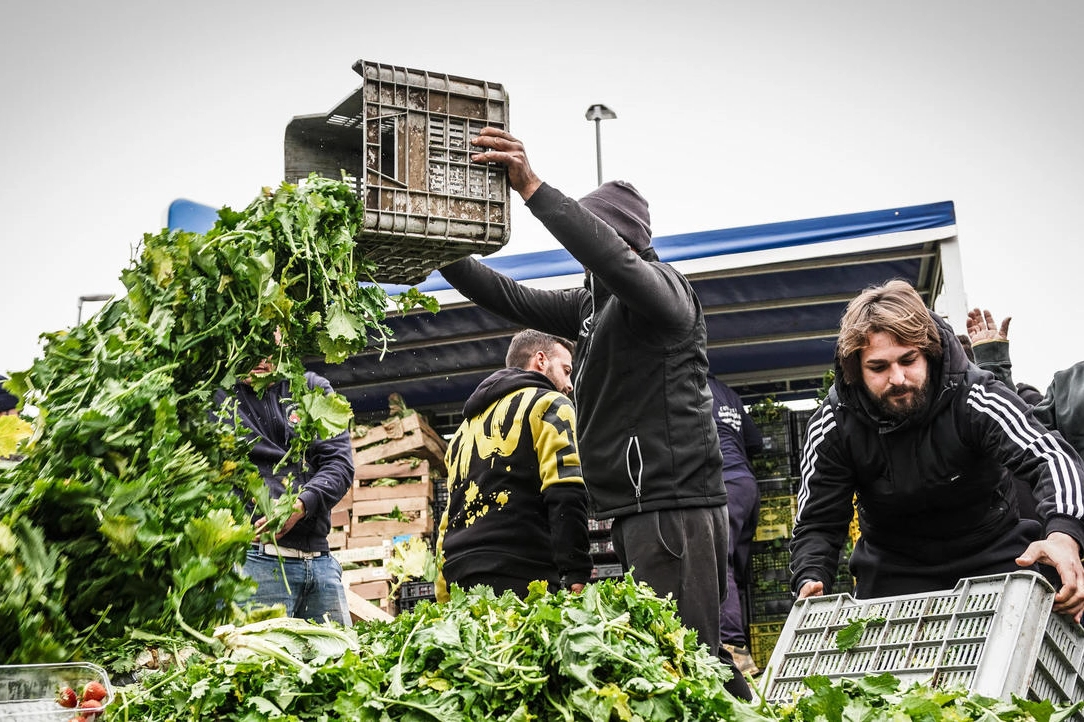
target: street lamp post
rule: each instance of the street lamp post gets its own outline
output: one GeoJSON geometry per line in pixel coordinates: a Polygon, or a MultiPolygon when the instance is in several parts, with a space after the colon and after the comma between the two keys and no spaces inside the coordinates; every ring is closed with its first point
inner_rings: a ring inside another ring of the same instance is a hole
{"type": "Polygon", "coordinates": [[[616,113],[606,106],[601,104],[594,104],[587,109],[585,116],[587,120],[595,122],[596,138],[597,178],[598,185],[602,184],[601,129],[600,131],[601,120],[608,119],[616,119],[616,113]]]}
{"type": "Polygon", "coordinates": [[[81,313],[84,302],[103,302],[108,301],[113,298],[113,294],[94,294],[90,295],[82,295],[78,297],[77,321],[76,325],[81,324],[81,313]]]}

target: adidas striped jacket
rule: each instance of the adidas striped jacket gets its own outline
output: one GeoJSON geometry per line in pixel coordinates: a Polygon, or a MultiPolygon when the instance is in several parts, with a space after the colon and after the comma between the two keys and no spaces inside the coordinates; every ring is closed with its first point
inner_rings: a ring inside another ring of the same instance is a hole
{"type": "Polygon", "coordinates": [[[941,329],[943,356],[940,366],[931,365],[930,403],[924,418],[891,425],[880,421],[863,390],[845,383],[838,367],[834,389],[809,421],[802,457],[798,505],[791,545],[791,585],[795,594],[803,580],[819,580],[830,590],[857,499],[861,536],[878,547],[904,554],[918,562],[980,554],[984,547],[1014,527],[1019,515],[1010,477],[1000,472],[1003,466],[1031,484],[1046,535],[1059,530],[1071,536],[1084,548],[1084,469],[1080,458],[1061,436],[1042,427],[1019,396],[989,373],[969,363],[950,327],[935,316],[941,329]]]}

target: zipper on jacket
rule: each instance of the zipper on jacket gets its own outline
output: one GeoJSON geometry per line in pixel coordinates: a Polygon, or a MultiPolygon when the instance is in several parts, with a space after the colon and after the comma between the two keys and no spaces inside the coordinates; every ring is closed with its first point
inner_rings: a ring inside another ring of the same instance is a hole
{"type": "Polygon", "coordinates": [[[641,500],[643,461],[638,440],[638,436],[631,436],[626,451],[626,467],[628,475],[633,487],[637,505],[637,513],[642,512],[641,500]],[[631,461],[632,452],[635,447],[635,449],[638,465],[638,470],[634,476],[631,461]]]}
{"type": "Polygon", "coordinates": [[[578,390],[580,386],[580,381],[584,368],[586,365],[585,361],[593,338],[593,326],[596,309],[595,305],[594,274],[591,274],[588,281],[590,286],[589,293],[591,301],[591,313],[582,323],[586,326],[583,330],[584,336],[582,351],[577,354],[579,362],[575,366],[573,377],[573,401],[578,406],[578,390]]]}

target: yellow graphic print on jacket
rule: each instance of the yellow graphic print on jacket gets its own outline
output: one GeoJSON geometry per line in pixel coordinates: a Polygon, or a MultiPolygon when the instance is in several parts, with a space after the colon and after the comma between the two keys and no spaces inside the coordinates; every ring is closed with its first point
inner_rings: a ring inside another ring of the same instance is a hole
{"type": "Polygon", "coordinates": [[[437,554],[442,557],[442,579],[438,581],[438,599],[446,596],[445,584],[487,573],[529,579],[545,579],[555,585],[587,582],[591,569],[587,535],[587,492],[580,472],[575,430],[575,414],[570,401],[537,372],[507,367],[490,376],[469,399],[464,410],[465,418],[449,443],[445,458],[448,471],[448,505],[441,520],[437,554]]]}

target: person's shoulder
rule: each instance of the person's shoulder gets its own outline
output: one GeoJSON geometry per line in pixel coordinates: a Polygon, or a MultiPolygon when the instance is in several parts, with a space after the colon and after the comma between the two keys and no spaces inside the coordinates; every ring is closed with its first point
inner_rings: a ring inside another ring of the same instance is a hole
{"type": "Polygon", "coordinates": [[[570,398],[560,391],[537,387],[533,389],[533,396],[532,407],[542,410],[542,415],[559,414],[568,418],[575,418],[575,407],[570,398]]]}
{"type": "Polygon", "coordinates": [[[1084,377],[1084,359],[1064,369],[1058,371],[1054,373],[1054,380],[1064,380],[1069,379],[1078,380],[1082,377],[1084,377]]]}

